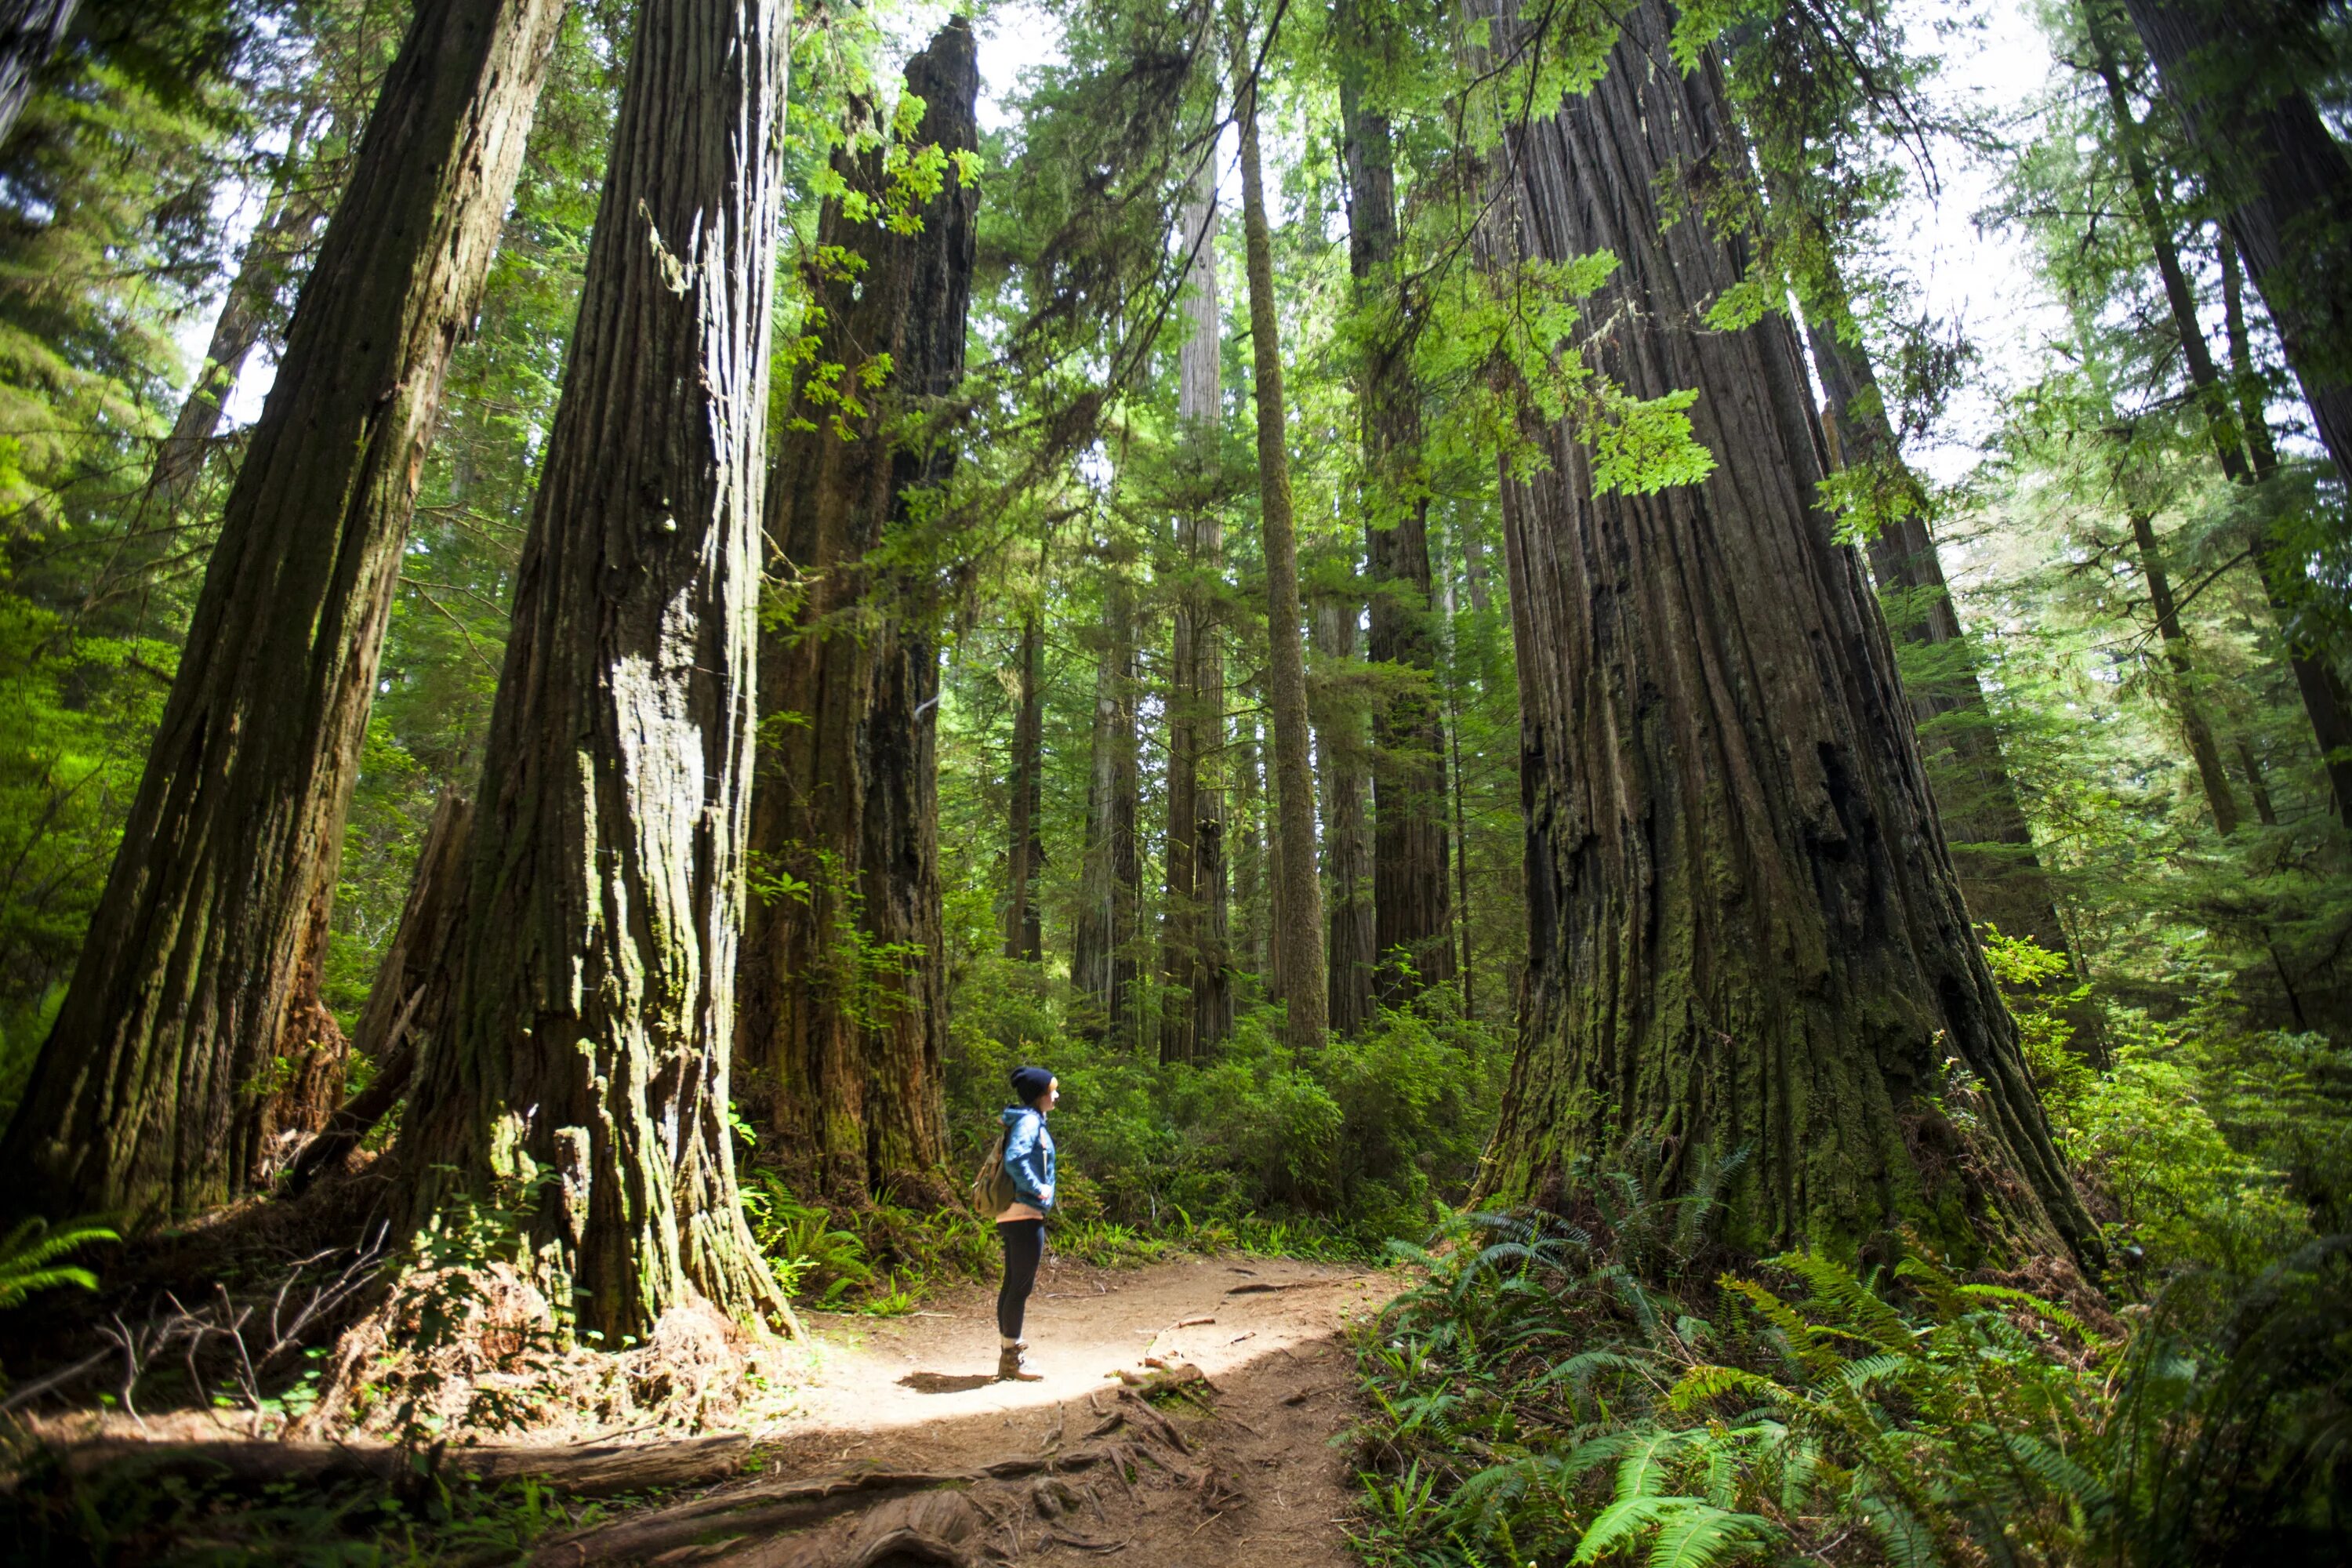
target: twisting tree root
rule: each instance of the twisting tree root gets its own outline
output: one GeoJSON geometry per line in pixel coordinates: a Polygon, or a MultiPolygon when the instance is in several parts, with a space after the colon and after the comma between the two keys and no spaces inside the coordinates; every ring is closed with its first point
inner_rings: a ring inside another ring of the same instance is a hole
{"type": "MultiPolygon", "coordinates": [[[[1082,1551],[1114,1552],[1126,1542],[1078,1532],[1071,1516],[1088,1505],[1108,1523],[1098,1491],[1067,1478],[1107,1475],[1119,1482],[1131,1507],[1143,1507],[1139,1486],[1187,1493],[1207,1512],[1219,1512],[1241,1500],[1226,1479],[1197,1459],[1181,1430],[1143,1396],[1153,1390],[1121,1388],[1108,1409],[1072,1450],[1062,1451],[1059,1428],[1042,1451],[963,1470],[925,1471],[869,1468],[814,1477],[766,1478],[723,1488],[706,1496],[550,1542],[533,1554],[533,1568],[574,1568],[685,1557],[718,1568],[865,1568],[887,1561],[977,1568],[984,1556],[1019,1556],[1026,1530],[1082,1551]]],[[[1190,1389],[1204,1380],[1192,1376],[1167,1376],[1168,1387],[1190,1389]]]]}

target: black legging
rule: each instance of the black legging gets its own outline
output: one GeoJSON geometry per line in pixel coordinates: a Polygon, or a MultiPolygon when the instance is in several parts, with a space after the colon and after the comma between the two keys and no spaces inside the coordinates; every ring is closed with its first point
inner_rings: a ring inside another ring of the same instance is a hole
{"type": "Polygon", "coordinates": [[[997,1302],[997,1318],[1002,1337],[1017,1341],[1021,1336],[1026,1302],[1034,1288],[1044,1246],[1045,1222],[1042,1218],[997,1222],[996,1227],[1004,1248],[1005,1268],[997,1302]]]}

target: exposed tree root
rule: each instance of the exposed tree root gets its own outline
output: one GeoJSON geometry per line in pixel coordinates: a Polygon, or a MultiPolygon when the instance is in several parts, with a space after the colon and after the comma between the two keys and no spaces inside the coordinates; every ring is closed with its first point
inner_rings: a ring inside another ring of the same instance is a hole
{"type": "MultiPolygon", "coordinates": [[[[968,1469],[948,1471],[863,1469],[811,1477],[761,1479],[549,1542],[530,1559],[534,1568],[585,1568],[591,1564],[641,1563],[692,1552],[694,1561],[734,1568],[866,1568],[887,1561],[969,1566],[997,1536],[1018,1557],[1024,1542],[1049,1537],[1083,1551],[1113,1551],[1124,1543],[1077,1532],[1071,1517],[1085,1507],[1104,1513],[1098,1489],[1065,1478],[1105,1476],[1122,1488],[1129,1505],[1142,1507],[1139,1485],[1189,1493],[1206,1512],[1221,1510],[1238,1498],[1228,1480],[1195,1458],[1183,1435],[1136,1389],[1120,1389],[1110,1410],[1068,1451],[1062,1450],[1059,1428],[1044,1450],[968,1469]]],[[[1203,1386],[1196,1369],[1185,1367],[1171,1385],[1203,1386]]]]}
{"type": "Polygon", "coordinates": [[[562,1446],[436,1447],[422,1451],[380,1443],[345,1444],[248,1441],[162,1444],[131,1439],[102,1439],[71,1447],[62,1456],[68,1472],[83,1478],[121,1466],[150,1479],[180,1478],[199,1483],[248,1490],[288,1482],[319,1485],[373,1480],[390,1484],[426,1479],[488,1484],[530,1478],[572,1496],[599,1497],[718,1482],[740,1471],[751,1453],[749,1439],[738,1433],[664,1441],[562,1446]]]}

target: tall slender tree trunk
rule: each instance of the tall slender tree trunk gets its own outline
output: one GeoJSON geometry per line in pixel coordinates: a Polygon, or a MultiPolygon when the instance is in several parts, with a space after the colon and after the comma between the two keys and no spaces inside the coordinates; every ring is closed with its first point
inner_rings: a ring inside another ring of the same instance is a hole
{"type": "Polygon", "coordinates": [[[1191,248],[1185,309],[1190,328],[1180,354],[1179,409],[1184,459],[1193,477],[1195,498],[1175,521],[1178,582],[1173,620],[1169,700],[1167,880],[1160,973],[1170,993],[1161,1021],[1160,1052],[1163,1061],[1198,1060],[1231,1033],[1234,1008],[1228,940],[1224,675],[1216,608],[1223,564],[1223,522],[1209,497],[1221,464],[1220,325],[1214,259],[1218,214],[1213,170],[1205,161],[1184,216],[1184,237],[1191,248]]]}
{"type": "Polygon", "coordinates": [[[1270,990],[1273,957],[1266,882],[1266,848],[1264,829],[1265,787],[1261,764],[1263,726],[1255,710],[1259,706],[1255,691],[1246,686],[1233,760],[1234,788],[1232,819],[1236,963],[1257,980],[1262,991],[1270,990]]]}
{"type": "MultiPolygon", "coordinates": [[[[1948,680],[1903,682],[1925,763],[1940,784],[1936,795],[1939,816],[1970,915],[2011,936],[2027,936],[2054,953],[2072,950],[2011,775],[1998,729],[1983,696],[1973,650],[1959,622],[1928,522],[1926,491],[1905,463],[1865,349],[1845,336],[1849,321],[1814,320],[1807,323],[1814,366],[1821,382],[1841,467],[1875,472],[1894,500],[1866,549],[1871,571],[1882,591],[1901,600],[1898,637],[1956,656],[1948,680]]],[[[1842,282],[1832,275],[1823,285],[1842,297],[1842,282]]]]}
{"type": "Polygon", "coordinates": [[[2135,509],[2130,515],[2130,525],[2170,679],[2170,699],[2218,832],[2225,837],[2234,832],[2241,817],[2211,727],[2204,712],[2188,637],[2182,624],[2149,513],[2135,509]]]}
{"type": "MultiPolygon", "coordinates": [[[[978,195],[950,177],[912,235],[852,220],[836,202],[821,217],[819,240],[866,260],[855,283],[822,273],[810,279],[811,297],[825,309],[820,360],[859,367],[887,353],[893,370],[863,416],[837,429],[825,413],[783,439],[768,493],[769,575],[786,603],[759,649],[762,742],[752,810],[753,899],[748,912],[738,1045],[744,1107],[761,1133],[762,1152],[836,1201],[855,1204],[877,1192],[932,1204],[949,1195],[937,1173],[948,1154],[940,1059],[947,1037],[941,896],[937,844],[937,656],[923,583],[866,559],[908,513],[910,497],[948,479],[954,456],[938,422],[962,374],[978,195]]],[[[977,59],[970,29],[950,24],[907,65],[907,86],[926,102],[917,138],[954,151],[976,146],[977,59]]],[[[880,150],[835,164],[856,189],[880,194],[880,150]]]]}
{"type": "MultiPolygon", "coordinates": [[[[1295,1048],[1319,1047],[1328,1026],[1323,907],[1317,861],[1315,793],[1301,623],[1302,616],[1276,307],[1259,147],[1255,83],[1248,83],[1239,110],[1244,234],[1251,323],[1263,546],[1268,589],[1268,697],[1273,727],[1275,831],[1274,922],[1276,994],[1286,1006],[1286,1037],[1295,1048]]],[[[1236,60],[1236,80],[1242,80],[1249,64],[1246,58],[1236,60]]]]}
{"type": "Polygon", "coordinates": [[[554,40],[563,0],[422,0],[385,79],[353,172],[289,325],[286,352],[228,500],[178,669],[115,862],[61,1010],[0,1154],[12,1207],[53,1215],[104,1211],[152,1218],[205,1208],[247,1188],[263,1163],[269,1119],[266,1094],[293,994],[318,963],[393,590],[449,354],[469,330],[554,40]]]}
{"type": "Polygon", "coordinates": [[[733,1315],[790,1315],[738,1205],[730,1121],[730,1063],[755,720],[753,665],[774,268],[780,231],[789,9],[778,0],[641,0],[560,400],[519,569],[511,633],[489,729],[468,869],[455,1005],[425,1062],[404,1131],[412,1221],[425,1218],[454,1188],[530,1205],[532,1249],[589,1329],[615,1345],[698,1293],[733,1315]]]}
{"type": "Polygon", "coordinates": [[[1136,653],[1132,598],[1117,561],[1107,585],[1101,647],[1097,659],[1085,857],[1081,870],[1081,905],[1073,942],[1072,980],[1099,1022],[1098,1037],[1129,1050],[1140,1042],[1135,994],[1140,905],[1138,842],[1139,777],[1136,710],[1136,653]]]}
{"type": "MultiPolygon", "coordinates": [[[[2150,169],[2115,53],[2097,9],[2102,0],[2087,0],[2084,16],[2140,217],[2220,468],[2232,483],[2258,487],[2276,464],[2258,401],[2247,428],[2240,429],[2238,408],[2212,358],[2177,247],[2176,237],[2150,169]]],[[[2296,602],[2312,588],[2305,571],[2257,523],[2253,530],[2252,554],[2265,594],[2286,645],[2286,657],[2310,723],[2339,817],[2352,826],[2352,696],[2323,650],[2299,647],[2294,640],[2296,602]]],[[[2352,172],[2347,174],[2333,263],[2338,269],[2352,243],[2352,172]]],[[[2336,332],[2352,334],[2352,313],[2334,324],[2336,332]]],[[[2332,307],[2352,312],[2352,294],[2345,294],[2332,307]]],[[[2299,291],[2325,287],[2315,279],[2293,285],[2299,291]]],[[[2352,405],[2352,384],[2338,388],[2338,395],[2352,405]]],[[[2341,451],[2336,453],[2340,473],[2352,474],[2341,451]]]]}
{"type": "MultiPolygon", "coordinates": [[[[1364,451],[1370,658],[1396,675],[1373,713],[1373,941],[1381,999],[1393,1005],[1408,1000],[1424,986],[1450,982],[1454,970],[1439,717],[1433,687],[1438,643],[1432,626],[1432,573],[1427,533],[1429,497],[1421,469],[1422,409],[1410,363],[1412,323],[1396,269],[1398,237],[1391,124],[1386,116],[1366,106],[1362,67],[1343,54],[1340,95],[1349,204],[1349,260],[1359,309],[1374,316],[1358,380],[1364,451]]],[[[1340,47],[1345,51],[1363,26],[1358,0],[1349,0],[1339,9],[1340,47]]]]}
{"type": "Polygon", "coordinates": [[[1941,1245],[1968,1245],[1981,1226],[2094,1249],[2096,1235],[2061,1165],[2023,1067],[2015,1028],[1979,950],[1936,819],[1877,604],[1815,497],[1826,459],[1790,323],[1775,313],[1738,332],[1710,330],[1705,313],[1753,258],[1743,237],[1715,232],[1692,203],[1662,223],[1661,185],[1676,178],[1747,179],[1712,50],[1686,75],[1673,63],[1665,0],[1640,0],[1626,12],[1604,76],[1589,94],[1506,138],[1524,250],[1548,261],[1611,251],[1620,267],[1585,308],[1584,362],[1638,398],[1694,387],[1693,430],[1717,460],[1707,479],[1644,495],[1595,492],[1591,452],[1566,423],[1539,431],[1550,468],[1503,483],[1522,700],[1531,958],[1520,1045],[1477,1200],[1560,1201],[1577,1157],[1612,1158],[1628,1136],[1656,1141],[1670,1189],[1738,1150],[1751,1159],[1728,1193],[1734,1244],[1896,1247],[1906,1226],[1941,1245]],[[1940,1108],[1963,1092],[1974,1115],[1958,1124],[1940,1108]]]}
{"type": "Polygon", "coordinates": [[[1042,962],[1042,917],[1037,885],[1044,868],[1041,628],[1034,612],[1023,621],[1018,654],[1020,667],[1013,747],[1008,828],[1009,900],[1007,908],[1004,954],[1011,960],[1032,963],[1042,962]]]}
{"type": "Polygon", "coordinates": [[[1331,1030],[1342,1036],[1360,1035],[1374,1019],[1375,933],[1372,847],[1366,810],[1367,718],[1351,687],[1356,654],[1359,607],[1354,600],[1324,594],[1315,605],[1315,643],[1326,674],[1315,724],[1324,830],[1323,856],[1328,920],[1326,984],[1331,1030]]]}
{"type": "Polygon", "coordinates": [[[2168,97],[2173,100],[2202,162],[2209,188],[2225,206],[2227,226],[2272,316],[2324,443],[2339,473],[2352,476],[2352,271],[2342,261],[2352,242],[2352,160],[2315,109],[2304,84],[2286,74],[2326,55],[2317,46],[2316,8],[2279,0],[2123,0],[2168,97]]]}
{"type": "Polygon", "coordinates": [[[35,78],[60,44],[77,9],[78,0],[0,0],[0,143],[5,143],[32,91],[35,78]]]}

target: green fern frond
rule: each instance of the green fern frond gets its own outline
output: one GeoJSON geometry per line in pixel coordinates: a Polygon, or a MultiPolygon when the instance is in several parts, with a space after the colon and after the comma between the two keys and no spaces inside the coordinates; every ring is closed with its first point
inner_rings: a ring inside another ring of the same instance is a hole
{"type": "Polygon", "coordinates": [[[1648,1557],[1649,1568],[1711,1568],[1749,1557],[1768,1548],[1780,1533],[1769,1521],[1758,1516],[1735,1512],[1691,1500],[1669,1500],[1688,1504],[1664,1519],[1648,1557]]]}
{"type": "Polygon", "coordinates": [[[52,1267],[56,1260],[89,1244],[120,1241],[116,1232],[85,1218],[52,1227],[47,1220],[33,1218],[23,1221],[0,1240],[0,1309],[14,1308],[38,1291],[69,1284],[92,1291],[98,1288],[97,1276],[87,1268],[70,1265],[52,1267]]]}
{"type": "Polygon", "coordinates": [[[1849,1330],[1880,1349],[1916,1354],[1916,1336],[1912,1325],[1844,1265],[1810,1250],[1780,1255],[1770,1261],[1802,1279],[1813,1293],[1814,1302],[1826,1312],[1833,1311],[1841,1321],[1823,1326],[1849,1330]]]}
{"type": "Polygon", "coordinates": [[[1874,1494],[1857,1499],[1857,1510],[1884,1551],[1891,1568],[1938,1568],[1940,1558],[1932,1531],[1903,1503],[1874,1494]]]}
{"type": "Polygon", "coordinates": [[[1965,1284],[1957,1287],[1956,1293],[1968,1300],[1996,1301],[2007,1307],[2030,1313],[2063,1329],[2084,1343],[2095,1343],[2095,1339],[2077,1317],[2064,1308],[2021,1289],[1990,1284],[1965,1284]]]}
{"type": "Polygon", "coordinates": [[[1686,1370],[1667,1394],[1667,1403],[1674,1410],[1686,1412],[1707,1400],[1727,1394],[1742,1394],[1760,1404],[1784,1406],[1797,1402],[1798,1396],[1777,1382],[1742,1369],[1704,1363],[1686,1370]]]}
{"type": "Polygon", "coordinates": [[[1581,1537],[1571,1563],[1579,1566],[1593,1563],[1622,1544],[1630,1544],[1654,1524],[1674,1503],[1696,1500],[1636,1495],[1618,1500],[1601,1511],[1581,1537]]]}

